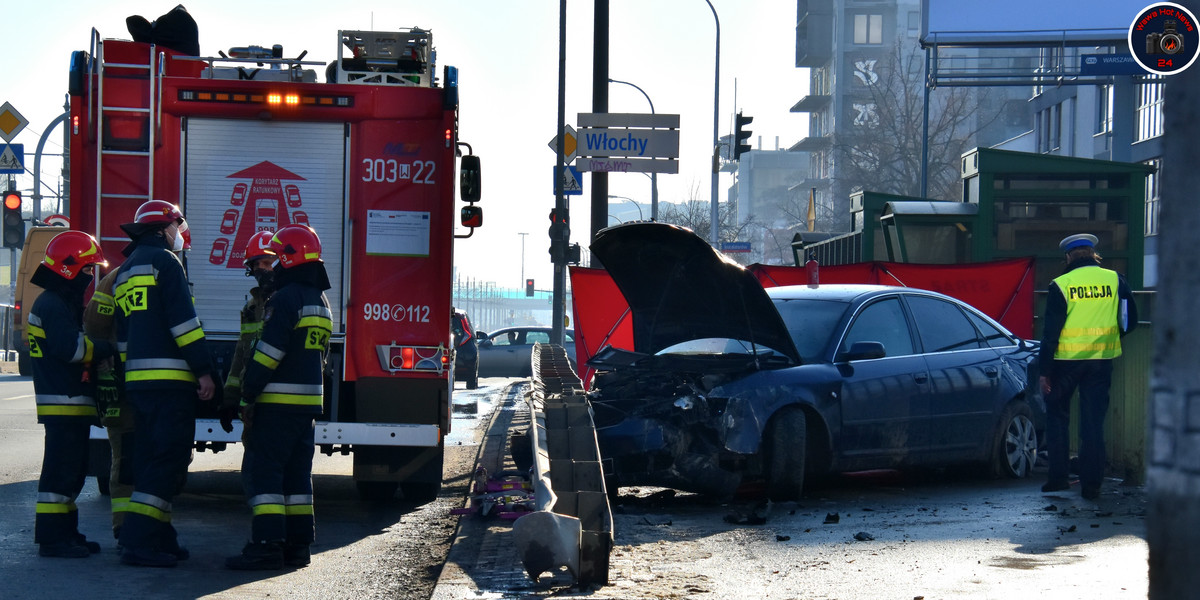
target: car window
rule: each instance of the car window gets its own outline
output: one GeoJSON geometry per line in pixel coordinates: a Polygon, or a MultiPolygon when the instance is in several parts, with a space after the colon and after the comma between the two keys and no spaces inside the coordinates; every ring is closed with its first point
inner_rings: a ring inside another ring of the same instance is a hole
{"type": "Polygon", "coordinates": [[[970,320],[976,327],[983,337],[986,344],[992,347],[1004,347],[1017,345],[1015,340],[988,321],[974,312],[968,310],[966,312],[970,320]]]}
{"type": "Polygon", "coordinates": [[[501,332],[492,335],[491,340],[493,345],[498,346],[508,346],[517,344],[517,336],[518,332],[512,331],[514,332],[501,332]]]}
{"type": "Polygon", "coordinates": [[[767,354],[783,354],[762,344],[754,344],[748,341],[729,338],[702,338],[694,340],[690,340],[674,344],[657,352],[658,355],[672,354],[677,355],[714,355],[731,354],[748,355],[756,353],[760,355],[767,354]]]}
{"type": "Polygon", "coordinates": [[[903,310],[898,299],[889,298],[871,303],[859,312],[851,326],[843,343],[842,351],[848,351],[854,343],[862,341],[873,341],[883,343],[887,357],[909,355],[914,354],[914,346],[903,310]]]}
{"type": "Polygon", "coordinates": [[[550,340],[550,336],[548,332],[536,331],[528,331],[525,336],[525,344],[530,345],[537,343],[549,344],[550,340]]]}
{"type": "Polygon", "coordinates": [[[828,345],[848,305],[845,301],[838,301],[802,299],[775,299],[774,304],[785,324],[802,361],[812,362],[820,359],[822,353],[828,345]]]}
{"type": "Polygon", "coordinates": [[[975,329],[959,307],[951,302],[926,296],[907,295],[925,353],[927,353],[980,348],[982,344],[975,329]]]}

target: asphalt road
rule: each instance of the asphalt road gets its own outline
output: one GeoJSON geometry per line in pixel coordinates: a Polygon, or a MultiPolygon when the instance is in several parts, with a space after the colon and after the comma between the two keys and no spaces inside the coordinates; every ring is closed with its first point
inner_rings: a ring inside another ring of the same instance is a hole
{"type": "Polygon", "coordinates": [[[81,532],[104,547],[101,554],[85,559],[51,559],[39,557],[33,539],[34,506],[43,448],[43,429],[36,421],[30,378],[0,374],[0,590],[4,600],[23,598],[314,598],[429,598],[458,520],[449,510],[462,502],[478,448],[478,425],[489,411],[488,397],[499,397],[508,380],[483,380],[480,389],[467,392],[460,383],[455,395],[456,409],[480,407],[482,412],[458,411],[447,443],[446,480],[440,499],[421,506],[401,500],[375,504],[360,501],[351,476],[352,457],[316,455],[314,466],[315,509],[317,517],[317,542],[313,547],[313,562],[308,568],[261,572],[238,572],[224,569],[224,557],[238,553],[249,536],[250,515],[244,501],[239,472],[241,445],[217,454],[196,452],[185,491],[174,502],[174,524],[193,557],[170,570],[121,566],[112,537],[108,497],[99,495],[94,479],[88,479],[78,500],[81,532]]]}
{"type": "Polygon", "coordinates": [[[614,509],[614,541],[608,586],[579,590],[565,573],[548,573],[536,584],[523,573],[513,551],[510,522],[476,515],[451,517],[448,510],[463,504],[479,448],[505,441],[504,418],[521,388],[514,380],[484,380],[479,391],[456,390],[455,405],[480,409],[458,415],[448,447],[445,491],[437,501],[420,507],[400,501],[379,505],[359,502],[350,476],[350,457],[318,455],[315,467],[318,536],[312,567],[259,574],[224,570],[223,557],[240,551],[250,522],[238,479],[239,450],[196,455],[186,493],[176,501],[176,525],[194,557],[172,570],[121,567],[108,531],[108,504],[90,479],[79,500],[82,531],[103,544],[104,553],[85,560],[39,559],[32,541],[33,507],[41,458],[42,431],[35,421],[29,379],[0,374],[0,552],[3,598],[434,598],[438,600],[581,597],[595,600],[656,598],[718,600],[733,598],[875,599],[1146,598],[1145,490],[1109,479],[1096,503],[1080,499],[1077,489],[1045,496],[1038,491],[1043,473],[1030,480],[993,480],[968,470],[915,473],[878,472],[838,478],[807,492],[802,502],[763,506],[749,500],[729,503],[652,488],[623,488],[614,509]]]}

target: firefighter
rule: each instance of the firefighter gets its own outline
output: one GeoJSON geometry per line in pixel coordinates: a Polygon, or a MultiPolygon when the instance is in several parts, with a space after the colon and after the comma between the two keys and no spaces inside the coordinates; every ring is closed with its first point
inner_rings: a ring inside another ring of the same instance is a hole
{"type": "Polygon", "coordinates": [[[82,332],[83,296],[91,283],[95,266],[107,265],[100,247],[92,236],[78,231],[65,231],[52,238],[46,248],[44,257],[30,281],[44,290],[30,309],[27,326],[29,338],[32,375],[37,407],[37,419],[45,428],[44,456],[36,503],[35,538],[41,557],[83,558],[100,551],[99,543],[88,541],[78,530],[78,514],[75,501],[82,488],[87,473],[90,426],[97,422],[97,408],[88,370],[91,363],[111,356],[115,350],[108,341],[91,339],[82,332]]]}
{"type": "Polygon", "coordinates": [[[133,241],[127,260],[119,268],[115,283],[117,347],[122,357],[127,403],[133,408],[135,427],[139,433],[134,457],[134,488],[120,533],[121,563],[140,566],[171,567],[190,554],[179,545],[172,523],[171,501],[187,471],[194,436],[196,400],[211,401],[217,391],[210,356],[181,261],[175,253],[188,248],[190,237],[182,212],[174,205],[161,200],[150,200],[139,206],[133,222],[120,225],[133,241]]]}
{"type": "Polygon", "coordinates": [[[258,285],[250,289],[250,297],[242,309],[240,317],[240,336],[232,358],[228,377],[226,379],[220,416],[222,428],[227,432],[233,432],[232,421],[237,412],[239,401],[241,397],[241,378],[245,368],[247,359],[253,353],[255,344],[261,335],[264,307],[274,288],[274,275],[273,266],[276,256],[270,248],[270,241],[275,233],[269,230],[256,232],[251,238],[246,246],[244,263],[247,277],[253,277],[258,285]]]}
{"type": "MultiPolygon", "coordinates": [[[[133,412],[126,404],[119,380],[119,361],[111,359],[96,363],[97,400],[102,412],[100,416],[101,423],[106,429],[112,458],[109,480],[113,536],[118,539],[125,515],[129,508],[129,499],[133,489],[133,464],[127,454],[134,446],[133,412]]],[[[100,280],[84,312],[83,325],[85,333],[90,337],[116,344],[114,324],[115,303],[112,293],[118,270],[114,267],[100,280]]]]}
{"type": "Polygon", "coordinates": [[[251,540],[239,555],[226,559],[228,568],[243,570],[278,569],[285,565],[301,567],[310,563],[310,546],[315,537],[311,474],[314,445],[314,418],[322,412],[324,367],[332,325],[330,308],[323,291],[331,287],[321,256],[321,247],[317,233],[305,225],[289,225],[278,230],[269,243],[276,256],[275,275],[276,290],[265,306],[263,331],[241,381],[242,419],[246,429],[243,465],[243,483],[252,514],[251,540]]]}

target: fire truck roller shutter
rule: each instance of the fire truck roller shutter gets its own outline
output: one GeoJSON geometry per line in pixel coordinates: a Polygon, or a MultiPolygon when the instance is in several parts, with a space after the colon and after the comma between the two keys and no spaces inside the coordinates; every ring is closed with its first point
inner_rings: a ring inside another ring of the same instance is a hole
{"type": "Polygon", "coordinates": [[[243,253],[250,236],[261,229],[278,229],[293,222],[295,214],[302,211],[321,238],[326,268],[332,288],[325,293],[333,309],[333,331],[343,331],[339,307],[343,305],[342,277],[346,144],[344,123],[313,123],[191,118],[186,129],[185,212],[192,234],[193,247],[188,256],[189,276],[194,285],[197,312],[208,334],[230,333],[234,335],[240,330],[239,315],[253,281],[244,276],[243,253]],[[296,186],[299,192],[289,205],[286,187],[296,186]],[[231,224],[226,212],[237,209],[236,222],[231,224]]]}

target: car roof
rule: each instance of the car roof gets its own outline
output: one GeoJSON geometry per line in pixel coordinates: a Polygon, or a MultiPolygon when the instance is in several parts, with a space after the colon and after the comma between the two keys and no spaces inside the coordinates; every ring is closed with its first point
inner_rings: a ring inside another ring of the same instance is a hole
{"type": "Polygon", "coordinates": [[[851,301],[861,296],[868,295],[878,295],[883,293],[912,290],[904,287],[865,284],[825,284],[816,286],[800,285],[779,286],[766,289],[768,296],[773,299],[805,299],[851,301]]]}

